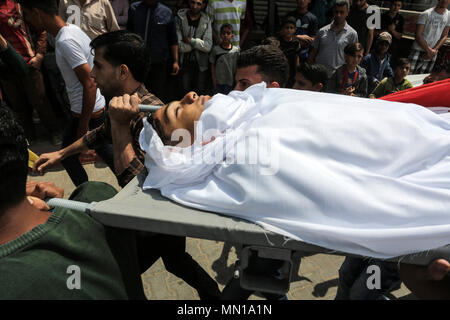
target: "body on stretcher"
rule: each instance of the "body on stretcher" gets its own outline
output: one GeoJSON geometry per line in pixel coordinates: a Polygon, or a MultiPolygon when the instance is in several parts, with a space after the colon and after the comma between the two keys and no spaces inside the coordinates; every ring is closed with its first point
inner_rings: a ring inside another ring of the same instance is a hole
{"type": "MultiPolygon", "coordinates": [[[[246,246],[240,252],[238,270],[242,287],[249,290],[283,294],[288,291],[294,263],[297,257],[305,253],[322,253],[347,256],[350,254],[331,250],[299,241],[287,239],[281,235],[270,232],[255,224],[241,219],[229,217],[215,213],[202,211],[182,206],[162,196],[158,190],[143,191],[142,186],[145,176],[141,174],[135,178],[113,198],[101,202],[88,204],[62,199],[50,199],[48,203],[51,207],[64,207],[75,210],[87,212],[93,217],[105,225],[136,230],[226,242],[246,246]],[[279,280],[269,279],[254,276],[245,272],[248,260],[252,254],[256,254],[260,257],[285,261],[282,271],[283,275],[279,280]]],[[[450,260],[450,245],[437,249],[390,259],[390,261],[422,265],[427,265],[432,261],[439,258],[450,260]]]]}

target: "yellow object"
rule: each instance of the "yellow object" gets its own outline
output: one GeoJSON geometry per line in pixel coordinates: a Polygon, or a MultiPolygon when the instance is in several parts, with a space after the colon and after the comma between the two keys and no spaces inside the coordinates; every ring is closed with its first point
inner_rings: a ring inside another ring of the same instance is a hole
{"type": "Polygon", "coordinates": [[[29,149],[28,150],[29,158],[28,163],[28,167],[32,169],[34,165],[35,162],[39,157],[29,149]]]}

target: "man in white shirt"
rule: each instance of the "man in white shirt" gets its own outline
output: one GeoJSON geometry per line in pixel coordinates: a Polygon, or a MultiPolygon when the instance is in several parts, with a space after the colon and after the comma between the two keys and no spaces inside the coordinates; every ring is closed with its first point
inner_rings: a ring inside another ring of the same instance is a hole
{"type": "MultiPolygon", "coordinates": [[[[38,2],[25,0],[21,2],[27,22],[37,30],[41,31],[45,30],[55,37],[55,47],[56,61],[64,79],[71,106],[71,120],[66,126],[62,146],[64,148],[83,136],[89,129],[93,129],[101,125],[104,119],[105,101],[90,75],[94,59],[90,47],[90,39],[78,26],[65,23],[57,13],[56,1],[48,0],[38,2]]],[[[62,163],[73,182],[77,186],[89,180],[87,175],[78,158],[79,154],[66,158],[62,163]]],[[[110,157],[112,162],[112,148],[100,150],[100,154],[108,164],[110,157]]]]}
{"type": "Polygon", "coordinates": [[[425,11],[420,15],[417,22],[416,35],[409,58],[411,62],[411,74],[421,74],[430,73],[434,66],[440,47],[446,42],[450,27],[450,12],[447,10],[450,0],[439,0],[436,6],[425,11]]]}

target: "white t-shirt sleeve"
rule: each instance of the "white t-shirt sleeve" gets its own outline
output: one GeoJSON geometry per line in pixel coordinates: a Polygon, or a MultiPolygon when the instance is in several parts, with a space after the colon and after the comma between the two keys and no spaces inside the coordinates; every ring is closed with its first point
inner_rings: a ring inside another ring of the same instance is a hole
{"type": "Polygon", "coordinates": [[[67,39],[59,43],[59,49],[62,55],[73,70],[78,66],[89,63],[81,47],[77,42],[72,39],[67,39]]]}
{"type": "Polygon", "coordinates": [[[425,11],[420,14],[416,24],[421,25],[425,25],[429,17],[428,11],[425,11]]]}

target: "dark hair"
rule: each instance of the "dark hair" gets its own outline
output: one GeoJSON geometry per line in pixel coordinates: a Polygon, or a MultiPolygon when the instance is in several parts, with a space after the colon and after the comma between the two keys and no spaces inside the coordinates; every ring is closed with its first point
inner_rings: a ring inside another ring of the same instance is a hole
{"type": "Polygon", "coordinates": [[[355,42],[347,45],[344,50],[344,53],[348,55],[353,55],[357,52],[362,51],[360,50],[364,51],[364,48],[361,43],[357,42],[355,42]]]}
{"type": "Polygon", "coordinates": [[[335,6],[341,7],[345,5],[345,7],[346,5],[348,10],[350,8],[350,4],[349,0],[336,0],[333,7],[337,7],[335,6]]]}
{"type": "Polygon", "coordinates": [[[450,74],[450,60],[445,60],[437,65],[436,63],[432,70],[432,73],[439,73],[443,71],[444,71],[449,74],[450,74]]]}
{"type": "Polygon", "coordinates": [[[17,204],[24,199],[26,195],[25,190],[28,171],[28,155],[27,144],[23,129],[16,119],[12,111],[4,104],[0,102],[0,191],[0,214],[11,207],[17,204]]]}
{"type": "Polygon", "coordinates": [[[58,13],[58,6],[55,0],[16,0],[20,5],[26,8],[32,10],[30,9],[36,8],[42,11],[47,14],[52,15],[57,15],[58,13]]]}
{"type": "Polygon", "coordinates": [[[220,33],[222,33],[223,29],[227,28],[231,29],[232,32],[233,30],[233,28],[231,24],[227,23],[223,24],[220,28],[220,33]]]}
{"type": "Polygon", "coordinates": [[[410,60],[407,58],[403,58],[399,57],[401,58],[396,58],[391,60],[390,62],[392,67],[392,69],[394,69],[398,67],[403,67],[408,64],[411,64],[410,60]]]}
{"type": "Polygon", "coordinates": [[[125,64],[129,69],[135,80],[139,82],[144,82],[150,67],[150,57],[148,51],[144,42],[139,35],[126,30],[120,30],[101,34],[91,41],[90,45],[92,49],[96,49],[103,48],[103,58],[114,66],[118,66],[125,64]]]}
{"type": "Polygon", "coordinates": [[[296,19],[292,16],[287,16],[283,18],[281,22],[281,27],[284,27],[284,25],[289,24],[294,24],[292,25],[296,26],[296,19]]]}
{"type": "Polygon", "coordinates": [[[255,65],[258,67],[257,72],[261,74],[266,82],[277,82],[281,87],[285,87],[287,84],[289,76],[289,64],[283,52],[277,47],[270,45],[260,45],[251,48],[240,53],[237,60],[237,69],[255,65]]]}
{"type": "Polygon", "coordinates": [[[403,5],[403,0],[392,0],[390,1],[391,5],[395,2],[401,2],[403,5]]]}
{"type": "Polygon", "coordinates": [[[279,48],[280,44],[280,42],[276,37],[272,36],[264,39],[261,43],[261,45],[269,45],[274,46],[279,48]]]}
{"type": "Polygon", "coordinates": [[[297,68],[297,72],[301,74],[314,85],[318,83],[322,83],[325,87],[325,85],[328,79],[328,73],[326,68],[324,65],[316,63],[308,63],[306,62],[302,64],[297,68]]]}

